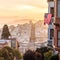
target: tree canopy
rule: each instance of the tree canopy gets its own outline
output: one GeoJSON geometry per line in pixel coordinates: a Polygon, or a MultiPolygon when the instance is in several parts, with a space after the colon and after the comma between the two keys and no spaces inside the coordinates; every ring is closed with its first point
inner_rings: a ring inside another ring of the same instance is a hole
{"type": "Polygon", "coordinates": [[[7,46],[5,48],[4,46],[1,50],[0,48],[0,58],[3,57],[4,59],[5,60],[14,60],[14,58],[15,56],[17,60],[17,57],[19,59],[23,58],[22,57],[20,52],[19,51],[7,46]]]}
{"type": "Polygon", "coordinates": [[[5,25],[3,27],[1,38],[2,39],[8,39],[10,35],[11,37],[11,34],[10,33],[8,27],[5,23],[5,25]]]}

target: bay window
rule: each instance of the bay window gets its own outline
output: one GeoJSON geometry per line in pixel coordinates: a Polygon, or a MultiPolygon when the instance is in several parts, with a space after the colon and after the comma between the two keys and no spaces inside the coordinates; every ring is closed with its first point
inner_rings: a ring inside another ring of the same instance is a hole
{"type": "Polygon", "coordinates": [[[60,17],[60,0],[58,0],[58,17],[60,17]]]}
{"type": "Polygon", "coordinates": [[[50,39],[53,39],[54,35],[54,29],[50,29],[50,39]]]}

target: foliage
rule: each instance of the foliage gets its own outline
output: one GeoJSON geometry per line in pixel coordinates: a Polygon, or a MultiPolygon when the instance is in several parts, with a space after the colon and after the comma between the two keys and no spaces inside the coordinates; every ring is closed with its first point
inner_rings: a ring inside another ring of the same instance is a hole
{"type": "Polygon", "coordinates": [[[21,59],[22,57],[21,53],[19,52],[20,51],[15,49],[14,52],[15,50],[15,56],[17,59],[21,59]]]}
{"type": "Polygon", "coordinates": [[[47,51],[49,52],[44,53],[45,60],[59,60],[59,58],[58,54],[56,54],[54,55],[52,50],[47,51]]]}
{"type": "Polygon", "coordinates": [[[7,46],[3,48],[6,49],[7,49],[9,57],[7,57],[11,59],[9,60],[13,60],[14,58],[14,50],[11,48],[7,46]]]}
{"type": "Polygon", "coordinates": [[[4,57],[4,60],[13,60],[14,58],[14,56],[12,52],[13,52],[13,49],[11,50],[10,46],[8,50],[8,47],[5,47],[1,49],[2,51],[2,57],[4,57]],[[10,49],[10,50],[9,51],[9,49],[10,49]]]}
{"type": "Polygon", "coordinates": [[[44,56],[48,57],[52,55],[52,51],[51,50],[45,53],[44,52],[44,56]]]}
{"type": "Polygon", "coordinates": [[[50,49],[48,52],[44,53],[45,60],[49,60],[52,55],[52,51],[50,49]]]}
{"type": "Polygon", "coordinates": [[[2,50],[0,48],[0,57],[2,57],[2,50]]]}
{"type": "Polygon", "coordinates": [[[58,54],[51,56],[50,60],[59,60],[59,58],[58,54]]]}
{"type": "Polygon", "coordinates": [[[3,27],[2,36],[1,34],[1,39],[8,39],[10,35],[10,33],[7,25],[4,25],[3,27]]]}
{"type": "Polygon", "coordinates": [[[5,48],[9,51],[8,52],[13,54],[14,56],[14,49],[10,47],[6,46],[7,47],[3,47],[5,48]]]}
{"type": "Polygon", "coordinates": [[[3,57],[4,59],[5,60],[14,60],[14,57],[16,57],[20,59],[21,59],[21,55],[19,51],[17,50],[11,49],[13,48],[7,46],[1,49],[0,50],[0,57],[3,57]]]}
{"type": "Polygon", "coordinates": [[[43,54],[49,51],[49,50],[53,50],[51,48],[45,47],[40,47],[42,48],[37,48],[37,50],[35,50],[43,54]]]}
{"type": "Polygon", "coordinates": [[[23,56],[23,59],[26,60],[35,60],[35,56],[33,51],[29,50],[28,51],[27,50],[23,56]]]}
{"type": "Polygon", "coordinates": [[[0,60],[4,60],[4,58],[2,57],[0,57],[0,60]]]}
{"type": "Polygon", "coordinates": [[[52,50],[53,52],[52,48],[48,47],[40,47],[42,48],[37,48],[36,51],[40,53],[41,53],[43,60],[46,59],[44,60],[48,60],[48,56],[49,58],[51,54],[52,56],[52,50]]]}

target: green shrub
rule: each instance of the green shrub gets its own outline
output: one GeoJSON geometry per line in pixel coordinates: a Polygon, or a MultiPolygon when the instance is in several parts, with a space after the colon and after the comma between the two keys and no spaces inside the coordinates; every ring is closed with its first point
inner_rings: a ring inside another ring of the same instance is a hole
{"type": "Polygon", "coordinates": [[[59,55],[57,54],[52,56],[51,56],[50,60],[59,60],[59,55]]]}
{"type": "Polygon", "coordinates": [[[51,50],[45,53],[44,52],[44,56],[48,57],[52,55],[52,51],[51,50]]]}
{"type": "Polygon", "coordinates": [[[45,53],[44,52],[44,56],[45,60],[50,60],[50,58],[52,55],[52,50],[49,51],[45,53]]]}
{"type": "Polygon", "coordinates": [[[49,51],[50,50],[52,50],[52,48],[46,47],[42,47],[38,49],[40,53],[44,53],[43,54],[49,51]]]}
{"type": "Polygon", "coordinates": [[[19,59],[23,58],[22,57],[21,52],[20,54],[19,50],[14,50],[15,52],[15,57],[19,59]]]}
{"type": "Polygon", "coordinates": [[[1,49],[2,51],[2,55],[4,58],[4,60],[13,60],[14,58],[13,49],[10,48],[12,47],[5,47],[1,49]]]}
{"type": "MultiPolygon", "coordinates": [[[[0,50],[0,57],[3,57],[4,59],[5,60],[13,60],[15,56],[17,59],[21,59],[22,57],[21,52],[20,54],[19,50],[16,49],[16,50],[10,47],[7,46],[1,49],[0,50]]],[[[0,60],[2,60],[1,58],[0,60]]]]}
{"type": "Polygon", "coordinates": [[[4,57],[0,57],[0,60],[4,60],[4,57]]]}

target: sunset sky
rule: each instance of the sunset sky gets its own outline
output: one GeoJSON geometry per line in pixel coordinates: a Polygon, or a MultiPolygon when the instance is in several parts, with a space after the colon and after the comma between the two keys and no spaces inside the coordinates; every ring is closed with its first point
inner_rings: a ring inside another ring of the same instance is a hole
{"type": "Polygon", "coordinates": [[[43,20],[44,14],[44,13],[48,12],[47,4],[47,0],[0,0],[0,26],[4,25],[5,24],[19,24],[20,23],[21,24],[29,21],[30,20],[34,21],[35,22],[39,20],[43,20]]]}

